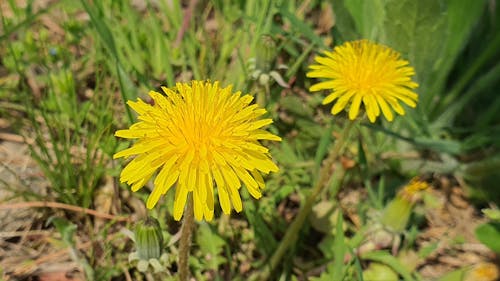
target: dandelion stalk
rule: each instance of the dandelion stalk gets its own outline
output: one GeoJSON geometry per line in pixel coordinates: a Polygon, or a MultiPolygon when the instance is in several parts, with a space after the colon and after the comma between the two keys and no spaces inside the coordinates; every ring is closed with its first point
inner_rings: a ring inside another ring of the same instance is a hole
{"type": "Polygon", "coordinates": [[[311,211],[314,204],[319,194],[321,194],[331,177],[330,171],[332,166],[342,151],[346,144],[352,130],[356,122],[348,122],[344,128],[338,140],[336,140],[328,156],[323,163],[318,179],[309,196],[306,200],[303,206],[283,237],[280,244],[274,254],[271,258],[269,263],[269,267],[263,272],[261,280],[267,280],[269,276],[276,268],[282,259],[288,248],[296,242],[299,232],[302,228],[305,220],[311,211]]]}
{"type": "Polygon", "coordinates": [[[181,230],[181,235],[179,245],[179,281],[187,281],[189,278],[189,256],[191,240],[192,235],[192,231],[194,227],[194,219],[193,204],[192,197],[188,196],[187,208],[184,216],[182,225],[181,230]]]}

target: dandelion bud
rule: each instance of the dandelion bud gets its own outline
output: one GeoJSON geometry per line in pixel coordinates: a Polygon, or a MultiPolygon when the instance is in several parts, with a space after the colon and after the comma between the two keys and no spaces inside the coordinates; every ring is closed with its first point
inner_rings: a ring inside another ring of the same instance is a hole
{"type": "Polygon", "coordinates": [[[257,50],[256,59],[256,69],[257,69],[263,72],[268,72],[271,70],[271,66],[274,59],[275,53],[276,45],[274,41],[271,36],[267,35],[262,35],[259,41],[260,45],[257,50]]]}
{"type": "Polygon", "coordinates": [[[135,240],[139,259],[144,260],[156,259],[160,258],[162,250],[163,238],[160,226],[158,221],[155,218],[149,217],[145,220],[140,222],[136,225],[135,232],[135,240]]]}
{"type": "Polygon", "coordinates": [[[381,222],[384,226],[395,232],[401,232],[405,229],[411,214],[414,205],[417,200],[419,191],[425,190],[429,187],[428,184],[415,178],[410,181],[409,185],[406,185],[386,207],[382,215],[381,222]]]}

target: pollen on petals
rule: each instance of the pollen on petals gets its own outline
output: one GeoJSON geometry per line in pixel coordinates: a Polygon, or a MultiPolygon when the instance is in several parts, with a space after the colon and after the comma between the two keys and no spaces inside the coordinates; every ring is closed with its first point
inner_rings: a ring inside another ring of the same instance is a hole
{"type": "Polygon", "coordinates": [[[135,102],[129,100],[128,105],[138,113],[138,122],[127,129],[117,131],[115,135],[119,137],[138,140],[131,147],[116,153],[112,158],[135,157],[121,172],[120,180],[132,186],[132,190],[136,191],[143,187],[156,172],[156,177],[153,182],[154,187],[146,203],[147,208],[152,209],[170,189],[175,189],[173,212],[174,219],[181,220],[190,193],[193,200],[193,210],[196,219],[211,221],[214,213],[214,190],[216,186],[220,205],[223,212],[229,214],[233,208],[239,213],[243,207],[239,191],[243,184],[252,196],[257,199],[261,197],[261,191],[265,186],[262,173],[277,172],[279,167],[272,161],[268,148],[260,144],[260,140],[281,141],[281,138],[263,129],[267,125],[271,124],[273,120],[260,118],[266,111],[255,104],[250,104],[254,98],[249,95],[243,95],[239,92],[233,93],[231,87],[221,88],[218,82],[212,83],[205,81],[193,81],[189,83],[177,83],[173,89],[162,87],[164,94],[152,91],[148,94],[154,101],[152,105],[139,99],[135,102]]]}

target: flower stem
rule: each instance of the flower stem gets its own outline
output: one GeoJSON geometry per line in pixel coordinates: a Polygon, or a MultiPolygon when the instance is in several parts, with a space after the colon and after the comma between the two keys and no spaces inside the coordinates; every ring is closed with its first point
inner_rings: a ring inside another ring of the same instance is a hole
{"type": "Polygon", "coordinates": [[[344,128],[340,137],[335,142],[328,156],[325,160],[320,171],[319,178],[313,188],[311,193],[300,210],[298,214],[287,230],[284,237],[282,239],[280,244],[269,261],[269,266],[262,274],[261,280],[268,280],[270,274],[274,271],[288,249],[292,245],[297,241],[299,230],[301,230],[305,220],[309,214],[319,194],[321,194],[329,181],[331,176],[330,171],[331,167],[334,163],[347,142],[345,141],[349,138],[350,132],[356,122],[348,121],[347,125],[344,128]]]}
{"type": "Polygon", "coordinates": [[[192,196],[188,194],[188,199],[186,212],[185,212],[181,228],[181,234],[179,248],[179,260],[178,264],[179,268],[179,281],[187,281],[189,278],[189,263],[188,261],[191,241],[192,231],[194,227],[194,220],[192,196]]]}

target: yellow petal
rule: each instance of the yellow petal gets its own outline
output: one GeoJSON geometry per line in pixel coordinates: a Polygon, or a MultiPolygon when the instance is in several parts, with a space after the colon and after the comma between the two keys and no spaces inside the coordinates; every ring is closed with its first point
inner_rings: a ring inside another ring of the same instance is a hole
{"type": "Polygon", "coordinates": [[[351,98],[356,93],[353,91],[351,91],[346,93],[340,97],[339,98],[331,110],[334,115],[338,113],[344,109],[351,98]]]}
{"type": "Polygon", "coordinates": [[[355,95],[353,99],[352,103],[349,110],[349,118],[350,120],[354,120],[357,116],[359,112],[360,104],[361,104],[362,96],[360,95],[355,95]]]}
{"type": "Polygon", "coordinates": [[[238,178],[231,167],[230,167],[226,165],[225,166],[221,166],[220,169],[221,172],[227,185],[232,188],[238,190],[241,185],[241,184],[238,178]]]}
{"type": "Polygon", "coordinates": [[[234,168],[235,171],[238,176],[245,185],[250,194],[255,198],[258,199],[262,196],[260,191],[259,189],[259,185],[256,181],[245,169],[239,168],[234,168]]]}
{"type": "Polygon", "coordinates": [[[255,130],[267,125],[271,124],[273,122],[272,119],[262,119],[257,121],[256,121],[250,124],[248,130],[255,130]]]}
{"type": "Polygon", "coordinates": [[[322,82],[312,85],[309,89],[309,91],[313,92],[322,90],[327,89],[332,89],[334,84],[334,81],[330,81],[332,80],[328,81],[322,82]]]}
{"type": "Polygon", "coordinates": [[[187,199],[188,191],[185,187],[179,184],[178,184],[176,188],[176,192],[174,200],[174,219],[178,221],[179,221],[183,214],[185,207],[187,199]]]}
{"type": "Polygon", "coordinates": [[[327,96],[322,102],[323,106],[324,105],[328,104],[332,102],[344,93],[344,92],[343,92],[338,91],[334,92],[327,96]]]}
{"type": "Polygon", "coordinates": [[[231,209],[231,207],[228,194],[226,190],[226,184],[223,177],[218,168],[214,166],[212,169],[213,175],[216,181],[219,198],[220,203],[223,211],[225,214],[229,214],[231,209]]]}
{"type": "Polygon", "coordinates": [[[213,207],[211,210],[208,206],[205,205],[204,208],[204,216],[206,221],[211,221],[213,218],[214,211],[213,207]]]}
{"type": "Polygon", "coordinates": [[[385,100],[384,99],[384,98],[378,95],[376,97],[377,101],[380,106],[381,110],[385,117],[389,122],[393,121],[394,116],[393,116],[392,112],[389,107],[389,106],[385,100]]]}
{"type": "Polygon", "coordinates": [[[363,102],[365,106],[367,115],[371,123],[374,123],[376,119],[376,112],[374,108],[374,105],[371,103],[369,98],[367,97],[369,96],[365,96],[364,98],[363,96],[363,102]]]}
{"type": "Polygon", "coordinates": [[[260,129],[255,131],[250,134],[249,139],[262,140],[266,140],[281,141],[281,138],[264,130],[260,130],[260,129]]]}
{"type": "Polygon", "coordinates": [[[388,97],[390,98],[386,98],[386,100],[391,106],[393,108],[395,112],[401,115],[404,115],[405,113],[404,108],[400,105],[396,99],[392,98],[388,97]]]}
{"type": "Polygon", "coordinates": [[[193,201],[194,215],[196,220],[200,221],[203,219],[204,209],[204,203],[199,196],[197,192],[192,192],[193,197],[193,201]]]}
{"type": "Polygon", "coordinates": [[[261,174],[256,170],[252,170],[251,173],[254,178],[258,184],[261,190],[265,188],[265,183],[263,178],[261,174]]]}

